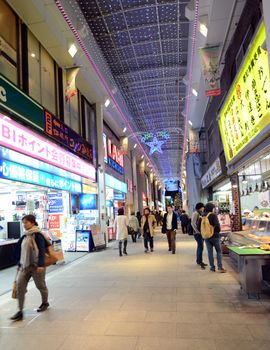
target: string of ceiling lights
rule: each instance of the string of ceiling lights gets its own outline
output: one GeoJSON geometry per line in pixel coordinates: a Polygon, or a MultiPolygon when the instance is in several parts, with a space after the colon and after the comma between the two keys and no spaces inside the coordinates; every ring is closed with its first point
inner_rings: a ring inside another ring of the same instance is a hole
{"type": "MultiPolygon", "coordinates": [[[[85,55],[95,71],[107,92],[125,123],[126,124],[125,129],[129,129],[133,133],[133,129],[128,119],[124,114],[117,102],[111,90],[93,59],[90,53],[81,37],[79,33],[73,24],[60,0],[55,0],[56,5],[60,12],[73,34],[85,55]]],[[[151,172],[154,170],[154,175],[160,177],[159,173],[156,167],[151,161],[139,141],[138,137],[135,137],[137,142],[134,146],[135,149],[138,143],[139,144],[143,154],[143,158],[147,159],[147,166],[153,169],[151,172]]],[[[110,102],[108,98],[105,102],[108,107],[110,102]]]]}

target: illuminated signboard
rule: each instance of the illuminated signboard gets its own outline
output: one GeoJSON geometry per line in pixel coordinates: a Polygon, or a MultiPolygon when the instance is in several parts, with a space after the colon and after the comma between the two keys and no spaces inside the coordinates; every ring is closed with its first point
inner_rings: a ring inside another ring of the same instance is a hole
{"type": "Polygon", "coordinates": [[[105,185],[121,192],[127,193],[127,184],[107,174],[105,174],[105,185]]]}
{"type": "Polygon", "coordinates": [[[95,181],[95,168],[87,162],[68,152],[59,146],[55,145],[44,138],[36,134],[0,113],[0,144],[11,149],[53,165],[71,172],[85,177],[95,181]]]}
{"type": "Polygon", "coordinates": [[[52,189],[56,189],[65,190],[71,192],[82,193],[82,188],[81,183],[54,175],[50,174],[46,172],[30,168],[26,166],[13,162],[5,160],[0,160],[0,178],[2,178],[33,184],[51,188],[52,189]]]}
{"type": "Polygon", "coordinates": [[[104,162],[106,163],[108,162],[107,147],[107,138],[106,134],[103,133],[103,138],[104,154],[104,162]]]}
{"type": "Polygon", "coordinates": [[[229,162],[253,140],[261,135],[263,131],[270,123],[270,81],[268,55],[266,45],[266,33],[264,23],[261,23],[254,39],[251,44],[246,57],[227,97],[224,103],[219,116],[219,125],[227,162],[229,162]]]}
{"type": "Polygon", "coordinates": [[[123,163],[123,155],[117,147],[118,146],[114,145],[110,139],[106,137],[107,145],[105,153],[106,159],[108,161],[106,161],[108,165],[121,174],[124,174],[123,163]]]}

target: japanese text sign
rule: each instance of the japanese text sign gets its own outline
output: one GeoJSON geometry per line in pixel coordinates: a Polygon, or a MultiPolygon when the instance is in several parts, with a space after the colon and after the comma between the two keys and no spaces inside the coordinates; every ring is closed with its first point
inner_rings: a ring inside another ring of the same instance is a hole
{"type": "Polygon", "coordinates": [[[3,178],[23,182],[43,186],[55,189],[65,190],[70,192],[81,193],[82,189],[81,183],[54,175],[50,174],[46,172],[30,168],[26,166],[16,163],[5,160],[0,160],[0,178],[3,178]]]}
{"type": "Polygon", "coordinates": [[[83,157],[92,162],[93,160],[92,150],[92,146],[87,142],[78,134],[62,122],[49,112],[45,110],[45,128],[44,130],[47,135],[67,147],[71,150],[78,155],[83,157]]]}
{"type": "Polygon", "coordinates": [[[11,149],[53,165],[84,177],[89,178],[95,181],[95,168],[91,165],[72,154],[64,150],[59,146],[55,145],[44,138],[36,134],[0,113],[0,144],[11,149]]]}
{"type": "Polygon", "coordinates": [[[266,45],[266,33],[264,23],[261,23],[257,33],[251,45],[247,55],[221,110],[219,117],[219,125],[227,161],[229,162],[269,125],[270,117],[270,80],[268,59],[268,55],[266,45]]]}

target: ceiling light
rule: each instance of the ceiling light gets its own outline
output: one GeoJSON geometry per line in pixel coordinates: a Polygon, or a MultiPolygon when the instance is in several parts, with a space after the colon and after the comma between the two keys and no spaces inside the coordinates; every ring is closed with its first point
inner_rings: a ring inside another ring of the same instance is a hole
{"type": "Polygon", "coordinates": [[[141,158],[142,160],[144,157],[144,155],[142,155],[141,158]]]}
{"type": "Polygon", "coordinates": [[[245,184],[249,183],[248,182],[246,178],[246,175],[243,175],[242,179],[242,183],[245,184]]]}
{"type": "Polygon", "coordinates": [[[148,166],[151,164],[148,162],[147,165],[148,166]]]}
{"type": "Polygon", "coordinates": [[[198,94],[197,90],[193,88],[192,91],[193,95],[197,97],[198,95],[198,94]]]}
{"type": "Polygon", "coordinates": [[[134,146],[134,150],[137,146],[137,145],[136,143],[134,146]]]}
{"type": "Polygon", "coordinates": [[[189,122],[190,126],[194,125],[193,124],[190,119],[189,122]]]}
{"type": "Polygon", "coordinates": [[[207,37],[208,32],[208,28],[207,27],[204,23],[200,23],[200,25],[199,30],[201,34],[205,37],[207,37]]]}
{"type": "Polygon", "coordinates": [[[124,134],[127,130],[126,126],[123,130],[123,132],[124,134]]]}
{"type": "Polygon", "coordinates": [[[70,46],[68,50],[69,53],[72,58],[75,56],[78,50],[76,46],[74,44],[70,45],[70,46]]]}
{"type": "Polygon", "coordinates": [[[232,188],[238,188],[237,184],[233,184],[235,185],[232,185],[232,188]]]}
{"type": "Polygon", "coordinates": [[[31,57],[34,58],[36,57],[35,53],[31,53],[31,57]]]}
{"type": "Polygon", "coordinates": [[[110,104],[110,99],[107,99],[105,102],[105,107],[107,108],[110,104]]]}

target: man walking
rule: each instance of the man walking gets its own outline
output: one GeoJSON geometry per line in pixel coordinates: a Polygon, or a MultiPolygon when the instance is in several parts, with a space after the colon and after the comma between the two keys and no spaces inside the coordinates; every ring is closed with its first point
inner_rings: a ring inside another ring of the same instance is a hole
{"type": "Polygon", "coordinates": [[[204,204],[202,203],[197,203],[195,207],[195,209],[196,209],[192,215],[191,224],[194,231],[194,237],[197,243],[196,260],[197,265],[200,265],[202,269],[206,269],[204,267],[208,265],[203,262],[203,257],[204,241],[201,235],[200,230],[200,223],[202,215],[204,211],[204,204]]]}
{"type": "Polygon", "coordinates": [[[166,233],[167,235],[168,245],[169,249],[167,249],[173,253],[171,254],[175,254],[176,248],[176,231],[178,227],[177,226],[177,216],[173,209],[172,205],[168,205],[167,208],[167,212],[164,216],[163,220],[162,233],[166,233]]]}

